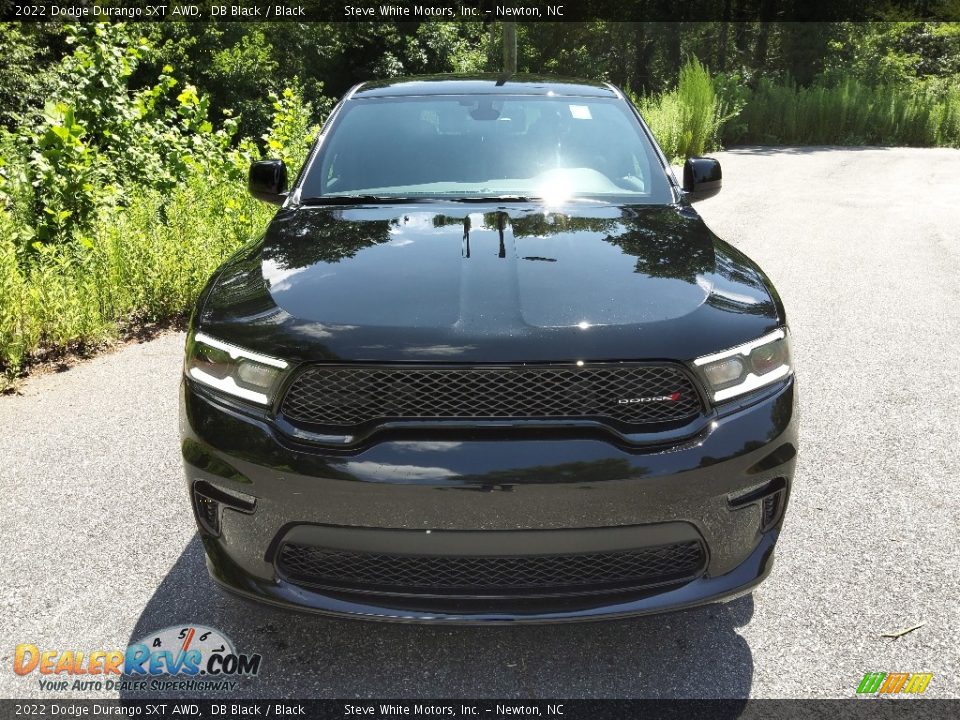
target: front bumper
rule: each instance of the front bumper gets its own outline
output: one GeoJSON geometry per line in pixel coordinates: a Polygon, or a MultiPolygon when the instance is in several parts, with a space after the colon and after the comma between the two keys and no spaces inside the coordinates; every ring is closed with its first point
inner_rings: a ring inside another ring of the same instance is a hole
{"type": "Polygon", "coordinates": [[[220,501],[213,519],[199,511],[198,522],[211,576],[230,590],[272,604],[358,618],[417,621],[470,622],[555,621],[617,617],[673,610],[730,598],[747,592],[768,575],[794,473],[797,439],[793,378],[750,403],[713,418],[696,435],[669,446],[625,448],[605,440],[493,435],[477,431],[429,439],[387,439],[350,452],[309,447],[278,432],[269,421],[253,417],[186,381],[182,388],[181,431],[188,486],[220,501]],[[637,587],[591,592],[412,594],[334,588],[293,578],[278,565],[281,548],[293,541],[344,547],[352,552],[391,553],[457,557],[503,553],[525,557],[553,552],[558,547],[612,551],[630,542],[640,547],[693,540],[703,547],[703,563],[694,576],[637,587]]]}

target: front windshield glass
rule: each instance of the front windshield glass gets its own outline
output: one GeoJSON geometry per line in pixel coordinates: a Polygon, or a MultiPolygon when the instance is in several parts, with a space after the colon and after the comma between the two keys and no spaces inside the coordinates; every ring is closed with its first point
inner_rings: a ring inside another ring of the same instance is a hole
{"type": "Polygon", "coordinates": [[[348,102],[338,116],[317,158],[312,164],[301,191],[302,198],[351,196],[467,198],[518,196],[560,201],[571,198],[623,198],[630,202],[663,204],[673,202],[669,185],[652,146],[624,101],[615,98],[471,95],[360,99],[348,102]]]}

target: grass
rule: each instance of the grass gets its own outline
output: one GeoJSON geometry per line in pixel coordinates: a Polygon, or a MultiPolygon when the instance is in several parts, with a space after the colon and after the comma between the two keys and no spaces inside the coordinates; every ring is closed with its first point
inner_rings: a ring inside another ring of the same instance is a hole
{"type": "Polygon", "coordinates": [[[8,383],[42,349],[87,347],[118,337],[126,328],[147,321],[164,321],[187,312],[213,270],[231,253],[256,235],[269,219],[271,209],[249,197],[240,182],[225,179],[218,181],[197,173],[167,197],[157,192],[141,192],[127,207],[105,208],[91,232],[67,243],[45,246],[35,260],[22,267],[13,244],[13,222],[10,215],[0,209],[0,366],[8,383]]]}
{"type": "Polygon", "coordinates": [[[752,92],[738,119],[739,131],[727,133],[725,141],[752,144],[934,146],[960,147],[960,87],[910,87],[891,85],[869,86],[853,78],[832,86],[818,84],[805,88],[762,80],[752,92]]]}
{"type": "Polygon", "coordinates": [[[698,155],[720,148],[720,131],[733,114],[726,103],[719,97],[714,80],[705,66],[695,59],[691,59],[681,69],[678,85],[675,89],[657,95],[635,98],[634,101],[668,158],[677,159],[698,155]]]}
{"type": "Polygon", "coordinates": [[[931,82],[914,85],[869,85],[852,77],[833,85],[819,83],[803,88],[791,82],[777,82],[764,78],[751,90],[733,77],[716,78],[695,58],[683,66],[676,88],[656,95],[633,98],[667,156],[673,161],[722,149],[725,144],[790,145],[863,145],[941,147],[960,147],[960,83],[931,82]]]}

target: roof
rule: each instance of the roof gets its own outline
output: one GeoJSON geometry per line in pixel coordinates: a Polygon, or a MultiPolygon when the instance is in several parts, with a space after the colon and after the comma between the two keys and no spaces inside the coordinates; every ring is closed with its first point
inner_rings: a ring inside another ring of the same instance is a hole
{"type": "Polygon", "coordinates": [[[591,97],[617,97],[618,93],[610,85],[595,81],[534,75],[518,75],[477,74],[473,75],[441,75],[393,78],[363,83],[354,90],[353,98],[439,95],[549,95],[591,97]]]}

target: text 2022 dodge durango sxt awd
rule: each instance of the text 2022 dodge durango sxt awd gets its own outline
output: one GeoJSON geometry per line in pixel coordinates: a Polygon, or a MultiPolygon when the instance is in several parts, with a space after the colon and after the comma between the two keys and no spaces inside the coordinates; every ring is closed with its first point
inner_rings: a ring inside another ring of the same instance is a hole
{"type": "Polygon", "coordinates": [[[282,205],[262,238],[239,251],[214,274],[198,301],[188,334],[182,396],[182,446],[189,492],[212,577],[235,592],[273,604],[361,618],[450,622],[553,621],[622,616],[682,608],[746,593],[768,574],[791,487],[797,444],[795,388],[784,308],[770,282],[751,260],[713,235],[689,203],[720,190],[720,167],[713,159],[688,159],[681,188],[635,108],[611,85],[535,77],[418,77],[361,84],[333,110],[291,190],[280,161],[255,162],[248,181],[253,195],[282,205]]]}

